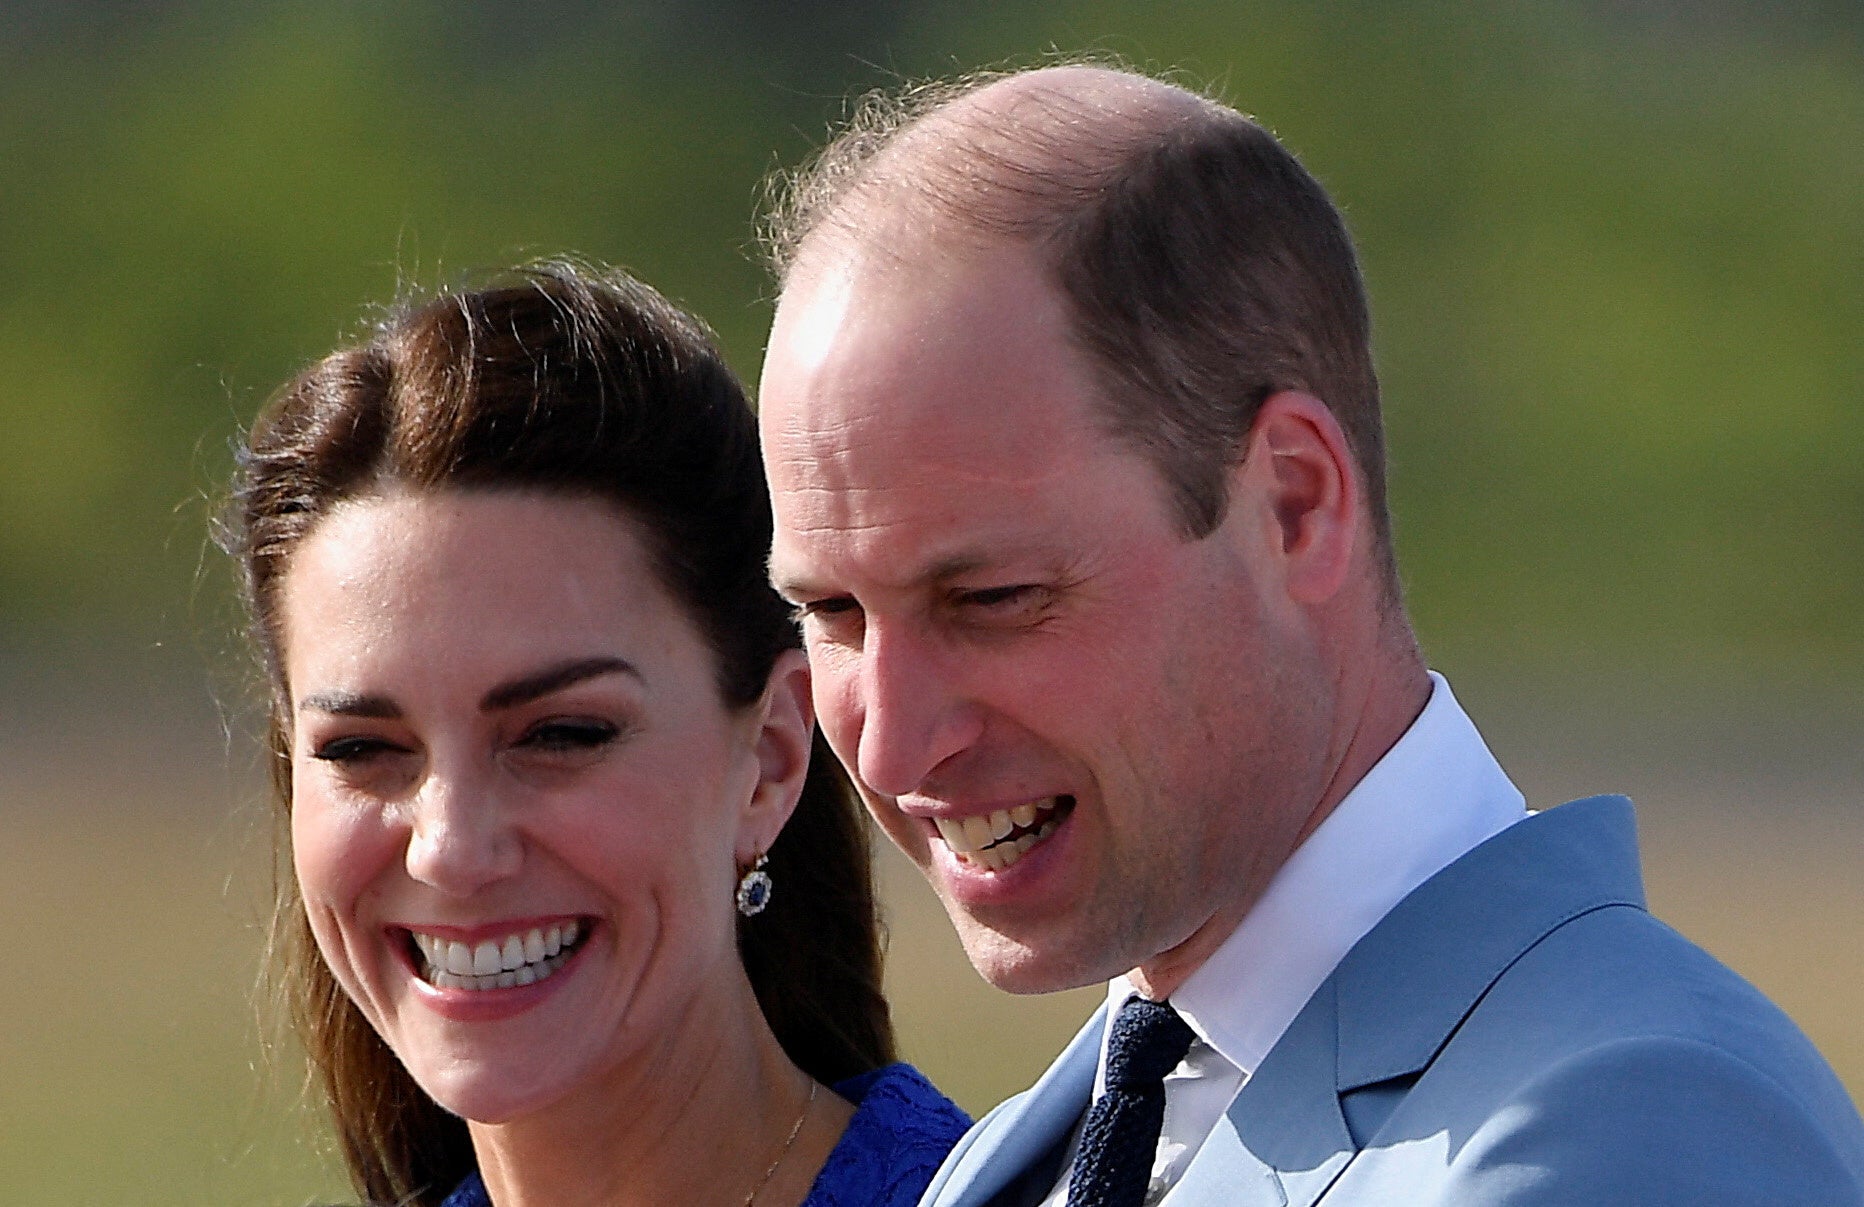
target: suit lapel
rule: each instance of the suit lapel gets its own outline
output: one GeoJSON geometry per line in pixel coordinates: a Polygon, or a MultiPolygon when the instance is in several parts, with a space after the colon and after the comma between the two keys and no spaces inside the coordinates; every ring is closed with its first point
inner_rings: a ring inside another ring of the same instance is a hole
{"type": "Polygon", "coordinates": [[[1314,995],[1244,1086],[1203,1146],[1169,1200],[1174,1207],[1311,1207],[1325,1195],[1359,1151],[1341,1111],[1342,1093],[1423,1072],[1488,988],[1522,952],[1567,920],[1594,909],[1643,905],[1629,801],[1593,797],[1519,822],[1438,874],[1397,906],[1352,951],[1314,995]]]}
{"type": "Polygon", "coordinates": [[[1337,1028],[1331,983],[1318,991],[1237,1096],[1192,1161],[1170,1200],[1173,1206],[1311,1207],[1345,1168],[1355,1151],[1334,1090],[1337,1028]]]}
{"type": "Polygon", "coordinates": [[[1346,957],[1332,979],[1337,989],[1340,1057],[1336,1088],[1342,1092],[1423,1072],[1496,979],[1524,952],[1570,919],[1602,907],[1644,907],[1630,803],[1621,797],[1597,797],[1566,804],[1520,821],[1448,867],[1398,904],[1346,957]]]}

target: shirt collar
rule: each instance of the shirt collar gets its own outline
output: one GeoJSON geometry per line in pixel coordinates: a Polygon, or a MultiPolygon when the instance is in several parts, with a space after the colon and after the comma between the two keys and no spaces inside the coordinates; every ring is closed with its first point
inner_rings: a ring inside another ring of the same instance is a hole
{"type": "MultiPolygon", "coordinates": [[[[1441,675],[1431,672],[1432,692],[1423,711],[1399,740],[1292,855],[1233,933],[1169,1000],[1200,1038],[1246,1075],[1253,1070],[1344,956],[1391,908],[1437,872],[1526,815],[1525,800],[1501,768],[1441,675]]],[[[1123,975],[1110,983],[1108,1021],[1135,989],[1123,975]]]]}

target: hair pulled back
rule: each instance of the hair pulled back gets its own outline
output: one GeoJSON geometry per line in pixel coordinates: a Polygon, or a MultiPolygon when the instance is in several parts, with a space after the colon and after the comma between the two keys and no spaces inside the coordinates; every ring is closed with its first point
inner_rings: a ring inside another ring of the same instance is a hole
{"type": "MultiPolygon", "coordinates": [[[[640,282],[618,272],[547,262],[483,290],[449,293],[394,311],[366,341],[323,358],[282,389],[263,409],[241,454],[223,540],[240,564],[253,638],[270,681],[269,758],[281,844],[289,839],[290,717],[279,614],[281,587],[297,545],[336,505],[386,491],[524,490],[609,500],[639,524],[664,584],[714,651],[720,696],[733,708],[756,702],[779,655],[801,643],[788,609],[765,578],[772,522],[752,412],[704,326],[640,282]]],[[[892,1027],[880,988],[881,954],[865,827],[842,772],[818,734],[801,801],[768,856],[778,891],[766,913],[739,923],[739,951],[762,1011],[788,1056],[811,1076],[830,1083],[892,1060],[892,1027]]],[[[273,960],[296,1027],[331,1108],[344,1157],[359,1192],[376,1202],[434,1204],[473,1166],[467,1127],[425,1095],[339,986],[316,948],[295,880],[284,874],[276,890],[273,960]]]]}

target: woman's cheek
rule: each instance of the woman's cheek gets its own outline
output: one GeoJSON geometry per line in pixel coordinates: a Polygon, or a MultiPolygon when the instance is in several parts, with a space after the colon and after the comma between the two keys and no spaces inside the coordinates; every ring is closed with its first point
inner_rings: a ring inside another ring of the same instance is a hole
{"type": "Polygon", "coordinates": [[[292,818],[292,846],[294,870],[313,934],[329,966],[353,996],[358,987],[350,951],[367,937],[369,928],[359,914],[368,897],[368,889],[395,859],[394,837],[376,815],[335,806],[314,794],[300,794],[292,818]]]}

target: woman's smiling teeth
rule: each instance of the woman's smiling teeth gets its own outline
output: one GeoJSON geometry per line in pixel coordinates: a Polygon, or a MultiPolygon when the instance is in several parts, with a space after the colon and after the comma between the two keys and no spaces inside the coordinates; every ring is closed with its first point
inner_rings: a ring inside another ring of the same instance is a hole
{"type": "Polygon", "coordinates": [[[961,862],[1000,871],[1012,866],[1031,848],[1054,832],[1073,800],[1069,796],[1056,796],[987,814],[958,818],[938,817],[933,819],[943,840],[961,862]]]}
{"type": "Polygon", "coordinates": [[[501,940],[487,940],[473,945],[411,930],[410,935],[419,953],[420,977],[441,989],[485,990],[528,985],[551,976],[569,957],[583,937],[581,923],[573,921],[564,924],[514,933],[501,940]]]}

